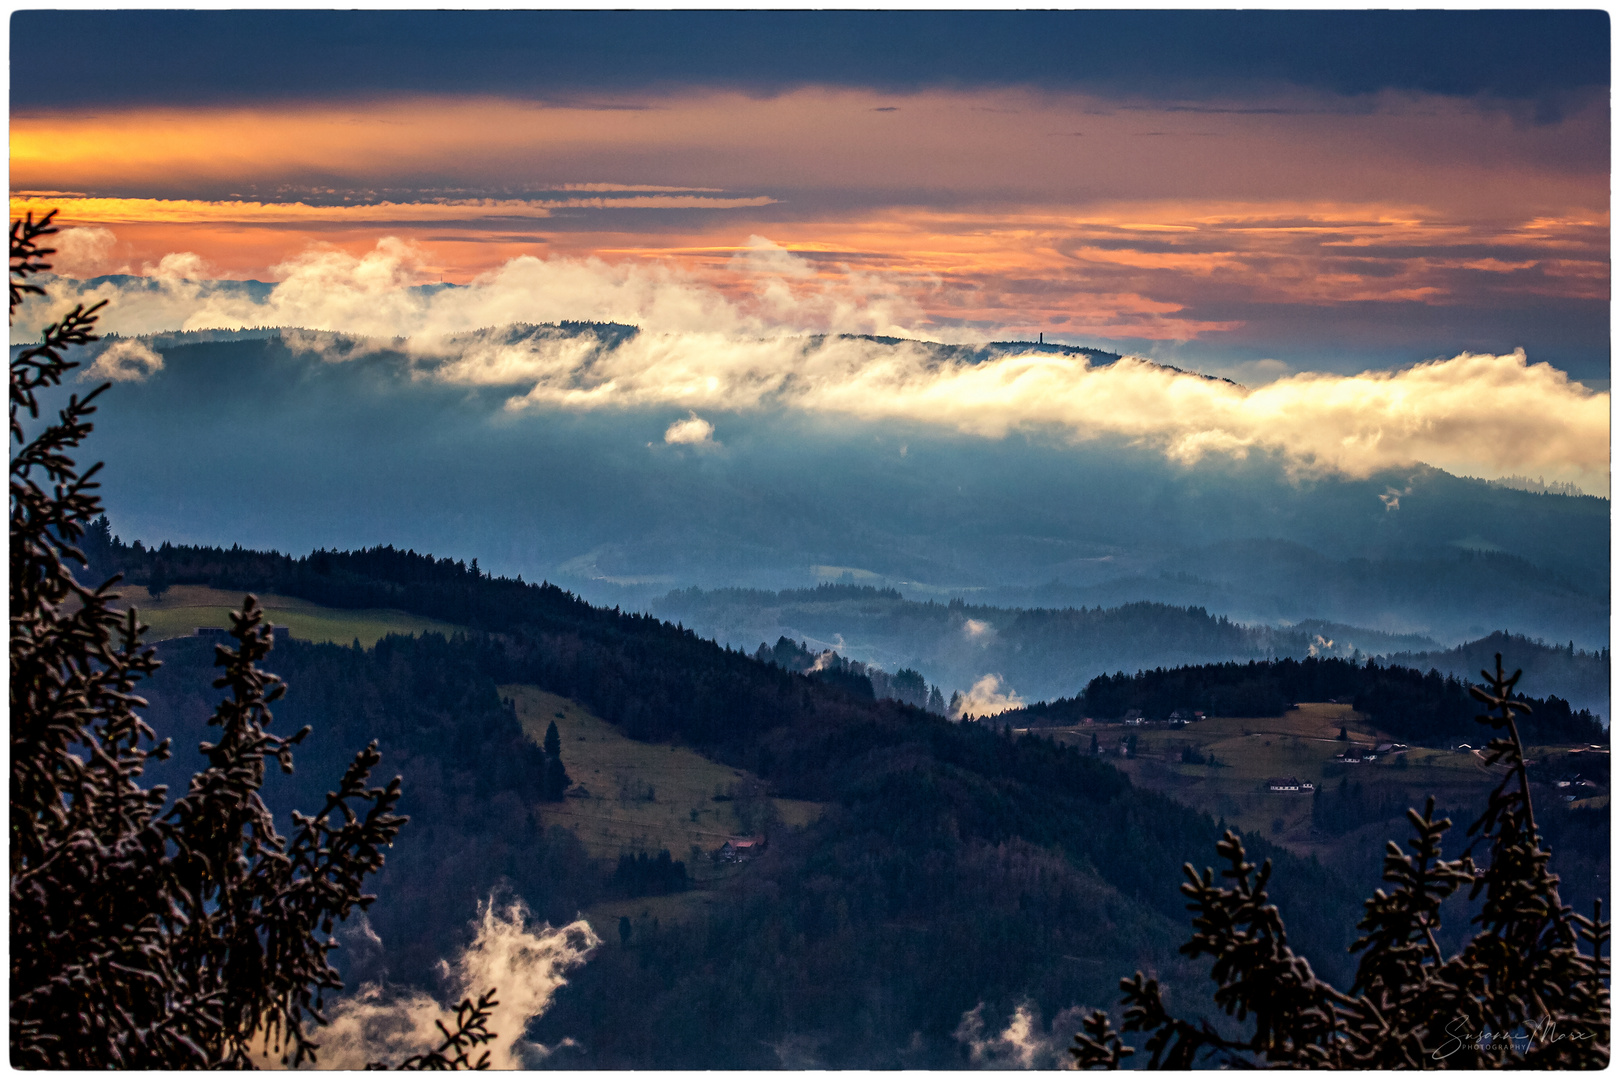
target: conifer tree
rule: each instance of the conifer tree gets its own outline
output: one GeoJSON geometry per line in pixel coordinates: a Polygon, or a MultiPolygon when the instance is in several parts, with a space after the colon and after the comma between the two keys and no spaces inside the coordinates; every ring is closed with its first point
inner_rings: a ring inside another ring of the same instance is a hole
{"type": "MultiPolygon", "coordinates": [[[[252,594],[232,616],[234,646],[216,645],[217,688],[228,692],[211,719],[219,737],[202,745],[203,767],[171,805],[165,789],[140,786],[145,763],[171,756],[139,714],[138,683],[160,666],[134,610],[117,610],[116,577],[92,589],[77,581],[71,565],[87,563],[77,544],[101,510],[93,467],[80,472],[73,457],[106,386],[68,398],[56,421],[29,437],[23,421],[40,417],[41,393],[57,387],[74,366],[65,351],[95,341],[96,310],[79,305],[11,360],[10,887],[10,1042],[12,1067],[30,1069],[242,1067],[261,1050],[294,1065],[315,1061],[325,995],[343,986],[329,960],[335,923],[376,899],[361,890],[405,820],[394,812],[401,793],[398,777],[383,788],[368,785],[380,757],[375,743],[358,753],[316,814],[293,814],[293,835],[281,836],[258,792],[270,763],[290,772],[293,748],[308,734],[271,735],[272,705],[286,686],[257,665],[271,649],[271,633],[252,594]]],[[[10,305],[44,291],[28,279],[50,268],[39,240],[55,232],[53,214],[12,222],[10,305]]],[[[485,1027],[494,998],[464,1004],[441,1046],[404,1064],[410,1068],[474,1066],[466,1052],[491,1038],[485,1027]]]]}
{"type": "MultiPolygon", "coordinates": [[[[1245,1038],[1173,1015],[1158,982],[1141,973],[1122,981],[1125,1032],[1146,1032],[1150,1067],[1184,1069],[1198,1065],[1339,1068],[1603,1068],[1609,1059],[1609,929],[1598,900],[1590,919],[1563,905],[1535,819],[1523,747],[1515,717],[1529,709],[1513,692],[1520,674],[1505,675],[1498,653],[1495,670],[1469,692],[1487,708],[1478,719],[1498,732],[1487,744],[1486,763],[1507,767],[1482,816],[1467,830],[1489,859],[1483,868],[1469,854],[1447,861],[1440,850],[1450,819],[1435,819],[1432,797],[1423,812],[1407,811],[1414,832],[1409,855],[1390,842],[1382,875],[1392,888],[1369,899],[1352,950],[1361,954],[1357,975],[1348,993],[1322,981],[1290,946],[1281,916],[1267,893],[1272,866],[1250,864],[1238,835],[1228,830],[1216,848],[1226,864],[1218,885],[1214,871],[1183,867],[1194,933],[1180,951],[1189,958],[1211,957],[1215,1005],[1250,1033],[1245,1038]],[[1484,898],[1476,934],[1454,956],[1444,957],[1437,940],[1442,902],[1465,887],[1471,899],[1484,898]]],[[[1103,1011],[1093,1011],[1070,1051],[1080,1066],[1117,1068],[1132,1053],[1103,1011]]]]}
{"type": "Polygon", "coordinates": [[[560,751],[560,735],[554,720],[549,725],[543,740],[546,771],[543,784],[544,795],[550,801],[562,801],[571,781],[561,760],[560,751]]]}

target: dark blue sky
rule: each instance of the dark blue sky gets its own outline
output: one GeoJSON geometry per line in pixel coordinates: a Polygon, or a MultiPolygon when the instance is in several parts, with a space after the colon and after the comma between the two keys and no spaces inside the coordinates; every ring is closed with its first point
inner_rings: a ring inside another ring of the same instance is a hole
{"type": "Polygon", "coordinates": [[[765,95],[813,82],[900,91],[922,87],[1020,84],[1161,99],[1240,94],[1284,84],[1347,96],[1395,89],[1531,103],[1540,120],[1556,119],[1570,96],[1609,85],[1609,17],[1604,11],[1362,12],[321,12],[27,11],[12,15],[13,108],[22,110],[105,103],[189,104],[400,93],[488,93],[549,98],[695,84],[742,87],[765,95]],[[50,66],[23,74],[19,53],[40,39],[52,41],[50,66]]]}

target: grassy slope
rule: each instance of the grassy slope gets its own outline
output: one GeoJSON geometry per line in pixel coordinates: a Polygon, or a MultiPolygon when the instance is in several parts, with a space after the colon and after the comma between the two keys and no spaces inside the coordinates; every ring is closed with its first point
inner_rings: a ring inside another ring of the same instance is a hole
{"type": "MultiPolygon", "coordinates": [[[[574,783],[563,805],[546,809],[547,821],[572,828],[595,858],[616,858],[619,854],[668,849],[676,859],[687,859],[693,847],[710,853],[741,830],[732,801],[715,802],[714,797],[756,779],[745,771],[717,763],[684,746],[634,741],[575,702],[524,684],[499,686],[501,696],[513,699],[525,732],[539,744],[550,721],[558,723],[563,759],[574,783]]],[[[775,799],[779,814],[786,825],[804,825],[821,814],[821,804],[801,800],[775,799]]]]}
{"type": "Polygon", "coordinates": [[[1281,718],[1212,718],[1174,731],[1103,724],[1060,729],[1053,734],[1062,741],[1088,747],[1094,731],[1104,752],[1112,751],[1126,732],[1138,732],[1137,756],[1115,761],[1137,784],[1166,794],[1246,831],[1261,833],[1301,855],[1326,854],[1310,830],[1311,798],[1308,794],[1266,791],[1267,778],[1293,776],[1319,785],[1336,784],[1342,774],[1362,783],[1389,782],[1434,794],[1441,806],[1479,806],[1497,775],[1472,753],[1418,748],[1396,757],[1346,767],[1332,761],[1348,745],[1336,739],[1341,724],[1345,726],[1351,745],[1367,748],[1389,739],[1346,704],[1304,703],[1281,718]],[[1204,755],[1213,753],[1222,766],[1185,764],[1180,760],[1181,748],[1189,745],[1204,755]],[[1272,828],[1279,818],[1285,824],[1280,831],[1272,828]]]}
{"type": "MultiPolygon", "coordinates": [[[[293,638],[346,645],[357,639],[368,649],[386,634],[451,633],[463,628],[444,622],[392,609],[341,609],[326,607],[295,598],[267,594],[258,597],[272,624],[288,626],[293,638]]],[[[154,600],[143,586],[119,585],[125,607],[134,606],[151,629],[145,639],[155,641],[192,635],[196,627],[229,627],[229,612],[241,609],[242,593],[196,585],[174,585],[154,600]]]]}
{"type": "MultiPolygon", "coordinates": [[[[563,804],[546,804],[541,813],[547,824],[571,828],[594,858],[612,860],[621,855],[668,850],[675,859],[685,861],[694,887],[685,893],[601,902],[582,913],[607,941],[621,915],[668,920],[691,917],[721,901],[720,892],[748,867],[715,863],[709,856],[741,829],[734,801],[715,801],[714,797],[759,782],[752,774],[711,760],[684,746],[634,741],[574,701],[529,685],[511,684],[498,687],[501,697],[512,699],[526,734],[540,745],[549,722],[557,723],[563,760],[573,783],[563,804]]],[[[781,821],[788,826],[804,826],[822,815],[824,804],[803,800],[773,799],[781,821]]]]}

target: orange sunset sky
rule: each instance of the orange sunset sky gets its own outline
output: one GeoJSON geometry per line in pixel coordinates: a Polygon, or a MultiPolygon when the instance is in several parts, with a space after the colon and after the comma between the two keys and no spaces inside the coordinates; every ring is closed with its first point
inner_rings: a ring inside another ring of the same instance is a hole
{"type": "MultiPolygon", "coordinates": [[[[737,294],[751,288],[736,253],[785,250],[798,276],[902,296],[915,334],[953,340],[1032,335],[1233,366],[1276,358],[1295,369],[1398,365],[1467,349],[1502,352],[1516,348],[1607,387],[1608,88],[1545,85],[1430,86],[1395,74],[1350,92],[1308,72],[1244,80],[1200,70],[1197,40],[1168,44],[1163,57],[1127,34],[1117,44],[1148,56],[1133,72],[1061,79],[1010,70],[975,81],[919,61],[885,81],[880,36],[908,33],[920,23],[867,27],[867,64],[832,64],[809,45],[782,61],[809,74],[683,72],[672,48],[647,47],[642,68],[610,51],[596,68],[579,58],[602,36],[588,18],[542,13],[524,25],[572,41],[575,82],[536,88],[513,71],[479,78],[375,76],[386,61],[432,49],[431,34],[324,47],[328,64],[358,67],[343,78],[275,80],[276,52],[324,37],[316,13],[288,14],[255,50],[250,35],[219,36],[217,50],[244,58],[238,82],[223,63],[164,84],[107,46],[111,74],[15,94],[11,124],[12,214],[56,208],[67,227],[57,270],[75,277],[122,273],[278,281],[290,260],[316,247],[363,255],[388,236],[410,243],[409,283],[470,282],[519,256],[655,263],[737,294]]],[[[128,29],[178,51],[173,25],[148,12],[128,29]]],[[[442,45],[458,57],[492,45],[473,36],[442,45]]],[[[1294,34],[1304,52],[1323,47],[1306,24],[1294,34]]],[[[1471,24],[1457,21],[1455,48],[1467,47],[1471,24]]]]}

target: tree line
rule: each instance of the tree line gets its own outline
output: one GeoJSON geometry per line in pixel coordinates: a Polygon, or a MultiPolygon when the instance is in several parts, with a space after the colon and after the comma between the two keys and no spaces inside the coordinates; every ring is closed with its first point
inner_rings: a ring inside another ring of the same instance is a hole
{"type": "MultiPolygon", "coordinates": [[[[1303,658],[1200,665],[1097,676],[1078,696],[1029,706],[1002,718],[1015,724],[1077,724],[1082,718],[1117,719],[1132,711],[1148,719],[1163,720],[1175,713],[1249,717],[1279,716],[1299,702],[1336,700],[1349,703],[1395,739],[1428,744],[1468,738],[1477,732],[1476,708],[1463,681],[1433,669],[1427,672],[1368,659],[1362,664],[1340,658],[1303,658]]],[[[1531,712],[1520,722],[1529,743],[1595,743],[1608,738],[1601,722],[1588,710],[1574,710],[1559,697],[1534,698],[1518,695],[1531,712]]]]}

